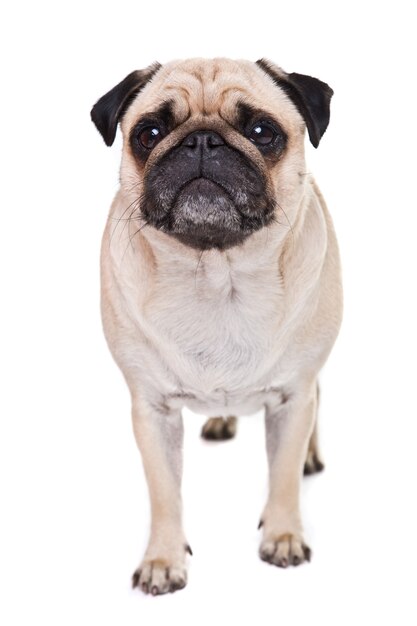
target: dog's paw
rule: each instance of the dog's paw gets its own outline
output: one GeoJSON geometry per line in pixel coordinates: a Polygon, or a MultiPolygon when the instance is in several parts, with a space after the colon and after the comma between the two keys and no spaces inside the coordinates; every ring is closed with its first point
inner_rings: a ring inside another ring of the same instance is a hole
{"type": "Polygon", "coordinates": [[[310,561],[311,555],[311,550],[304,542],[302,536],[297,534],[285,533],[277,536],[267,533],[264,537],[261,543],[259,551],[260,558],[265,561],[276,566],[285,568],[291,565],[297,566],[305,561],[310,561]]]}
{"type": "Polygon", "coordinates": [[[208,419],[204,425],[201,434],[202,438],[209,440],[214,440],[218,441],[231,439],[235,436],[237,427],[237,418],[232,416],[225,419],[221,417],[216,417],[208,419]]]}
{"type": "Polygon", "coordinates": [[[323,463],[320,459],[316,451],[314,450],[309,450],[307,456],[304,466],[304,470],[303,471],[304,475],[309,475],[323,471],[324,467],[323,463]]]}
{"type": "Polygon", "coordinates": [[[134,573],[132,577],[132,587],[141,589],[145,594],[159,595],[179,590],[185,587],[187,583],[186,552],[192,554],[191,548],[186,544],[183,550],[176,551],[168,557],[151,557],[149,551],[145,556],[140,566],[134,573]]]}

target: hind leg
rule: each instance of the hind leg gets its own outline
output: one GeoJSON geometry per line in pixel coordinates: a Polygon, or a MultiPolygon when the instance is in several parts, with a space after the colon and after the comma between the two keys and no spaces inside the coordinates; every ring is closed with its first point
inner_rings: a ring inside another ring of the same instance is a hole
{"type": "Polygon", "coordinates": [[[226,418],[218,417],[210,418],[204,425],[201,434],[202,438],[209,440],[214,440],[218,441],[230,439],[235,436],[237,428],[237,418],[232,416],[226,418]]]}
{"type": "Polygon", "coordinates": [[[315,423],[313,431],[309,441],[307,454],[306,459],[304,466],[304,475],[309,475],[320,472],[324,469],[324,464],[321,459],[318,442],[318,417],[317,415],[318,411],[319,397],[320,393],[319,386],[317,383],[317,395],[316,408],[315,423]]]}

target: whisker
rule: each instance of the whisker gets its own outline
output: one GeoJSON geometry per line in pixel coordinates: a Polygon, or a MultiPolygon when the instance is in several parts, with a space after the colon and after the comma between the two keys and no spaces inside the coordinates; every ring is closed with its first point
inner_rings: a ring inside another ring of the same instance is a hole
{"type": "Polygon", "coordinates": [[[198,260],[195,272],[195,289],[197,289],[197,285],[196,283],[198,270],[204,251],[205,250],[202,250],[198,260]]]}
{"type": "MultiPolygon", "coordinates": [[[[146,226],[149,225],[148,221],[146,220],[145,219],[145,223],[140,227],[130,236],[130,233],[129,236],[129,241],[124,252],[122,256],[121,263],[123,263],[124,258],[130,245],[131,246],[133,250],[134,249],[132,241],[137,234],[146,226]]],[[[129,226],[130,228],[130,223],[129,226]]]]}
{"type": "Polygon", "coordinates": [[[144,219],[140,216],[136,217],[120,218],[109,217],[111,218],[108,218],[117,222],[122,222],[139,220],[144,219]]]}
{"type": "Polygon", "coordinates": [[[285,217],[291,231],[293,240],[294,242],[294,233],[293,228],[291,224],[285,211],[281,205],[277,203],[278,208],[282,211],[285,217]]]}
{"type": "Polygon", "coordinates": [[[269,229],[270,228],[266,227],[266,242],[265,246],[266,248],[268,247],[269,237],[269,229]]]}
{"type": "Polygon", "coordinates": [[[129,193],[133,191],[135,189],[140,185],[143,183],[141,182],[143,181],[139,180],[132,184],[132,185],[128,190],[129,193]]]}
{"type": "Polygon", "coordinates": [[[130,232],[130,225],[132,221],[138,221],[136,220],[142,217],[140,213],[138,218],[134,218],[133,216],[138,209],[140,205],[139,204],[139,199],[138,199],[132,204],[136,204],[135,205],[130,214],[128,218],[125,219],[125,222],[119,236],[119,241],[124,233],[127,225],[128,225],[128,236],[130,232]]]}
{"type": "Polygon", "coordinates": [[[129,221],[132,217],[133,213],[136,211],[137,207],[134,208],[129,217],[124,219],[124,217],[127,212],[131,207],[137,203],[138,203],[139,199],[135,199],[132,203],[128,205],[119,218],[112,218],[116,223],[112,232],[110,236],[109,244],[111,244],[114,235],[121,220],[125,221],[125,220],[129,221]]]}

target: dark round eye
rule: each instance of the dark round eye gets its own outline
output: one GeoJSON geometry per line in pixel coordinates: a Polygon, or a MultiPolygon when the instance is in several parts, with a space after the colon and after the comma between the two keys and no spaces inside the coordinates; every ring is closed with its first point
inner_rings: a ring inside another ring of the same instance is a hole
{"type": "Polygon", "coordinates": [[[143,128],[138,135],[139,142],[147,149],[152,149],[163,139],[161,131],[158,127],[154,126],[148,126],[143,128]]]}
{"type": "Polygon", "coordinates": [[[275,138],[276,134],[272,128],[268,125],[262,123],[258,123],[254,126],[253,126],[248,135],[248,138],[254,143],[258,145],[263,146],[271,144],[275,138]]]}

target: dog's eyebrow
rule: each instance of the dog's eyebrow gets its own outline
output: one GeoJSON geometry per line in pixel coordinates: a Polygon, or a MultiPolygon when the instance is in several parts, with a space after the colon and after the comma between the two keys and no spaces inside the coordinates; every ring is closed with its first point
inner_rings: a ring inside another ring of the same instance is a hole
{"type": "Polygon", "coordinates": [[[139,120],[137,120],[136,124],[140,123],[143,120],[149,119],[162,120],[168,128],[172,128],[175,124],[175,120],[173,108],[173,101],[169,100],[162,103],[159,107],[152,111],[147,113],[143,114],[139,120]]]}
{"type": "Polygon", "coordinates": [[[268,119],[275,122],[276,125],[281,128],[281,125],[273,114],[258,108],[256,108],[242,100],[237,102],[237,113],[236,124],[237,128],[242,131],[246,129],[250,122],[254,122],[258,120],[263,118],[268,119]]]}
{"type": "Polygon", "coordinates": [[[156,112],[157,117],[161,118],[168,126],[172,126],[174,124],[174,120],[173,101],[168,100],[159,107],[156,112]]]}
{"type": "Polygon", "coordinates": [[[287,134],[281,123],[277,120],[276,116],[264,110],[256,108],[240,99],[237,104],[237,113],[236,126],[242,133],[246,130],[249,124],[260,120],[264,118],[273,122],[281,131],[286,138],[287,134]]]}
{"type": "Polygon", "coordinates": [[[238,127],[242,129],[246,127],[249,123],[259,112],[252,106],[248,104],[241,100],[237,104],[237,117],[236,121],[238,127]]]}

